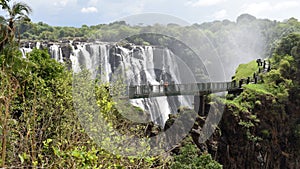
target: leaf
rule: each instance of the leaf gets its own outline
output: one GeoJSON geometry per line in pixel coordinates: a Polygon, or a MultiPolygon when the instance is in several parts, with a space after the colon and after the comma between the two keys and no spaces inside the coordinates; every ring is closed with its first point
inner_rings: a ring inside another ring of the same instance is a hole
{"type": "Polygon", "coordinates": [[[81,153],[78,151],[72,151],[71,155],[74,157],[79,158],[81,157],[81,153]]]}
{"type": "Polygon", "coordinates": [[[19,153],[18,157],[19,157],[22,165],[24,163],[24,159],[19,153]]]}

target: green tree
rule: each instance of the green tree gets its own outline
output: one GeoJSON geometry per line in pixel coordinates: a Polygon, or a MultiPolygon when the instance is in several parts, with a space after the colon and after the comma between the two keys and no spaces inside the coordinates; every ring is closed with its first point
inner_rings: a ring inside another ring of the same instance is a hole
{"type": "Polygon", "coordinates": [[[184,169],[220,169],[223,167],[219,163],[213,160],[210,154],[205,153],[201,155],[199,155],[199,151],[194,144],[189,143],[184,146],[181,149],[179,154],[174,156],[174,161],[171,165],[170,168],[175,169],[179,169],[177,168],[184,169]]]}
{"type": "Polygon", "coordinates": [[[28,16],[32,11],[32,9],[26,4],[21,2],[15,3],[14,3],[11,5],[9,4],[10,0],[1,0],[0,5],[4,11],[5,10],[8,14],[8,17],[6,18],[2,16],[1,17],[0,19],[1,23],[1,27],[2,35],[6,35],[1,37],[4,39],[1,39],[0,50],[2,50],[4,45],[8,43],[9,41],[13,41],[16,32],[15,28],[15,24],[19,22],[26,22],[30,21],[29,17],[28,16]]]}

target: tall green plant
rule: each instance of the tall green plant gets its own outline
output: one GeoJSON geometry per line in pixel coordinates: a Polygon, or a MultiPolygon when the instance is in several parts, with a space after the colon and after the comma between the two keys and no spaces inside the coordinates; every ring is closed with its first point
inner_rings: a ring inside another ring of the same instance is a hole
{"type": "Polygon", "coordinates": [[[26,22],[30,21],[30,18],[28,16],[32,11],[31,7],[30,7],[26,4],[22,2],[12,3],[14,4],[10,5],[10,0],[2,0],[0,3],[0,5],[4,11],[5,10],[8,14],[8,17],[4,18],[6,17],[1,16],[0,19],[2,39],[0,41],[0,51],[3,49],[4,45],[8,44],[9,42],[13,42],[15,36],[16,30],[16,26],[15,28],[16,23],[22,22],[26,22]]]}

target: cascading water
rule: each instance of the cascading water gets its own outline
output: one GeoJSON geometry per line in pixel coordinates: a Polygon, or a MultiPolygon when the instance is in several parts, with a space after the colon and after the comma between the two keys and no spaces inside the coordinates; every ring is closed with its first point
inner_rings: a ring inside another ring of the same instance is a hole
{"type": "Polygon", "coordinates": [[[76,73],[80,72],[81,70],[79,62],[78,54],[79,56],[80,49],[75,49],[73,45],[72,47],[72,51],[73,51],[70,56],[70,58],[72,65],[72,70],[76,73]]]}
{"type": "Polygon", "coordinates": [[[22,57],[25,58],[26,58],[26,53],[28,53],[32,51],[32,49],[30,48],[21,48],[20,50],[22,53],[22,57]]]}
{"type": "Polygon", "coordinates": [[[59,45],[53,44],[55,45],[50,46],[50,51],[51,57],[58,61],[59,62],[63,63],[63,57],[62,50],[59,45]]]}
{"type": "MultiPolygon", "coordinates": [[[[176,60],[176,56],[167,48],[160,48],[148,46],[132,46],[129,48],[122,47],[117,45],[91,43],[85,43],[81,44],[72,45],[72,51],[70,55],[70,59],[72,63],[72,68],[74,72],[79,72],[82,66],[89,70],[94,78],[101,74],[101,80],[107,82],[112,81],[112,76],[119,73],[126,77],[125,83],[128,85],[140,85],[142,84],[157,85],[162,81],[168,81],[177,84],[182,84],[182,76],[179,71],[179,67],[176,60]]],[[[169,114],[176,113],[178,108],[181,106],[186,106],[192,108],[192,101],[191,97],[185,96],[173,97],[153,97],[141,99],[134,99],[130,100],[130,103],[135,106],[139,107],[151,115],[151,120],[157,124],[164,126],[169,114]]],[[[60,62],[63,62],[63,53],[62,49],[59,45],[55,44],[49,47],[49,52],[53,58],[60,62]]]]}
{"type": "Polygon", "coordinates": [[[108,45],[100,45],[100,55],[102,56],[101,59],[101,65],[103,69],[101,70],[105,73],[102,73],[102,74],[104,78],[102,78],[102,82],[103,81],[109,82],[109,78],[111,74],[112,70],[111,69],[111,64],[109,62],[109,52],[107,46],[108,45]]]}

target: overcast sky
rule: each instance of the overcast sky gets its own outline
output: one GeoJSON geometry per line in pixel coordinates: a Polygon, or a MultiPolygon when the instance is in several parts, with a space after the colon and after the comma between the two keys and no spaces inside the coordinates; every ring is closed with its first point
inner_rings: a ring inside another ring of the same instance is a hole
{"type": "Polygon", "coordinates": [[[24,0],[24,2],[31,6],[33,10],[31,17],[34,23],[41,21],[51,25],[66,26],[74,26],[79,27],[84,24],[90,25],[94,25],[102,23],[110,23],[124,17],[144,13],[159,13],[171,15],[182,19],[189,23],[201,23],[210,21],[228,19],[234,21],[241,14],[248,13],[257,17],[258,18],[269,18],[269,19],[282,21],[291,17],[300,18],[300,0],[46,0],[24,0]]]}

